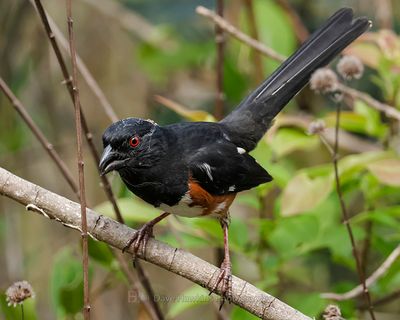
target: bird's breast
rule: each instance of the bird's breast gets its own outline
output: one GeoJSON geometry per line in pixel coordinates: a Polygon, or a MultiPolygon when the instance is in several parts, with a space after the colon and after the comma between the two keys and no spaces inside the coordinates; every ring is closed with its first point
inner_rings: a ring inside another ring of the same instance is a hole
{"type": "Polygon", "coordinates": [[[159,208],[172,214],[187,217],[211,216],[218,217],[225,217],[236,195],[234,192],[226,195],[212,195],[203,188],[196,182],[192,180],[189,180],[189,189],[176,204],[172,206],[162,203],[159,208]]]}

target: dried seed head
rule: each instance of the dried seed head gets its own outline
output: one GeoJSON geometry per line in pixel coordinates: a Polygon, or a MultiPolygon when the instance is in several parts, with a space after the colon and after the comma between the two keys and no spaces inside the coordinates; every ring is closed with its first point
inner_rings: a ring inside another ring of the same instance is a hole
{"type": "Polygon", "coordinates": [[[339,307],[335,305],[328,305],[325,309],[323,314],[323,318],[326,320],[343,320],[345,319],[341,317],[341,311],[339,307]]]}
{"type": "Polygon", "coordinates": [[[360,59],[358,57],[354,56],[347,55],[340,59],[340,60],[337,65],[337,70],[340,75],[345,79],[349,80],[354,78],[355,79],[359,79],[362,77],[364,70],[364,66],[360,59]]]}
{"type": "Polygon", "coordinates": [[[311,77],[310,82],[311,89],[319,93],[324,93],[322,94],[333,92],[337,90],[338,88],[338,79],[336,73],[331,70],[327,68],[322,68],[318,69],[313,73],[311,77]]]}
{"type": "Polygon", "coordinates": [[[308,128],[308,133],[309,135],[320,134],[325,130],[325,124],[324,120],[320,119],[319,119],[310,123],[309,127],[308,128]]]}
{"type": "Polygon", "coordinates": [[[22,281],[16,282],[12,285],[6,290],[6,300],[9,306],[13,306],[16,307],[18,303],[19,304],[23,303],[23,301],[29,298],[34,298],[35,295],[31,285],[26,281],[24,280],[22,281]]]}

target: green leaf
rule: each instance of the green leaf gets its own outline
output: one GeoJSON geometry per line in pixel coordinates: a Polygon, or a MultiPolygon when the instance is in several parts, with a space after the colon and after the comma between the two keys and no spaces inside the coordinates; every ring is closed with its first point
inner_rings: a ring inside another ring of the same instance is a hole
{"type": "Polygon", "coordinates": [[[285,188],[281,197],[281,212],[282,216],[289,216],[301,213],[312,209],[325,200],[332,190],[332,177],[328,176],[311,178],[304,172],[301,172],[292,179],[285,188]]]}
{"type": "MultiPolygon", "coordinates": [[[[146,203],[142,200],[133,196],[129,196],[131,197],[117,199],[117,203],[127,223],[137,222],[144,223],[156,217],[162,213],[162,211],[146,203]]],[[[113,218],[116,218],[111,203],[108,201],[98,205],[93,209],[103,215],[113,218]]],[[[159,224],[163,224],[162,220],[159,224]]]]}
{"type": "Polygon", "coordinates": [[[208,291],[202,287],[197,285],[195,285],[184,291],[184,292],[179,296],[174,299],[175,301],[172,305],[168,311],[167,317],[171,319],[175,319],[179,315],[188,310],[195,307],[209,302],[211,298],[208,291]]]}
{"type": "Polygon", "coordinates": [[[233,217],[230,224],[229,229],[229,237],[230,243],[234,249],[236,246],[238,249],[239,247],[241,251],[245,251],[245,247],[248,242],[248,228],[246,224],[243,220],[243,219],[237,217],[233,217]]]}
{"type": "Polygon", "coordinates": [[[272,140],[271,147],[278,158],[279,158],[297,150],[310,150],[315,148],[319,146],[319,138],[313,134],[313,136],[307,135],[302,131],[290,128],[280,128],[272,140]]]}
{"type": "MultiPolygon", "coordinates": [[[[254,12],[256,20],[256,24],[258,27],[260,41],[271,47],[279,53],[289,56],[293,52],[296,46],[296,39],[290,19],[282,8],[275,1],[269,0],[258,0],[254,2],[254,12]]],[[[265,72],[268,73],[274,70],[279,64],[279,63],[270,59],[264,59],[265,72]]]]}
{"type": "Polygon", "coordinates": [[[321,298],[319,293],[313,293],[309,294],[305,293],[292,293],[292,292],[285,296],[285,300],[288,304],[306,314],[312,317],[316,317],[326,306],[326,301],[321,298]]]}
{"type": "Polygon", "coordinates": [[[94,239],[89,238],[88,241],[88,246],[89,256],[94,260],[102,265],[107,268],[111,268],[113,264],[114,260],[114,257],[109,246],[103,242],[94,240],[94,239]]]}
{"type": "Polygon", "coordinates": [[[351,219],[351,222],[359,224],[368,220],[373,221],[382,225],[390,227],[400,231],[400,220],[399,222],[400,214],[400,206],[394,206],[392,207],[384,207],[378,208],[374,210],[360,213],[351,219]]]}
{"type": "Polygon", "coordinates": [[[376,161],[372,163],[367,165],[368,170],[383,184],[394,186],[400,186],[400,159],[381,159],[383,160],[376,161]]]}
{"type": "Polygon", "coordinates": [[[66,247],[56,254],[52,270],[51,279],[51,294],[58,318],[62,318],[68,315],[74,315],[82,311],[83,305],[83,284],[82,263],[72,254],[72,250],[66,247]]]}
{"type": "Polygon", "coordinates": [[[244,309],[234,305],[230,315],[230,319],[233,320],[255,320],[259,319],[259,318],[245,310],[244,309]]]}
{"type": "Polygon", "coordinates": [[[318,234],[319,228],[318,219],[311,215],[302,215],[299,216],[281,219],[270,235],[268,240],[271,245],[282,257],[287,258],[303,254],[310,249],[309,243],[313,242],[318,234]]]}

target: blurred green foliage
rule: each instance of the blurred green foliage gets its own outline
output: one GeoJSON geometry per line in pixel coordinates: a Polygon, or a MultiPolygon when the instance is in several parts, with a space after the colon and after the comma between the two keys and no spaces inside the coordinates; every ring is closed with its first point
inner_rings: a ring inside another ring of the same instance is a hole
{"type": "MultiPolygon", "coordinates": [[[[331,158],[318,136],[309,135],[303,123],[280,124],[278,119],[276,129],[262,140],[252,154],[274,177],[273,182],[238,195],[232,213],[230,231],[233,272],[312,317],[318,317],[329,302],[319,297],[321,292],[344,292],[355,287],[358,282],[352,250],[347,232],[344,226],[336,193],[331,158]]],[[[374,271],[400,241],[400,159],[397,146],[399,133],[391,127],[391,121],[362,101],[354,101],[353,109],[345,109],[341,116],[341,129],[364,141],[378,145],[380,150],[361,152],[342,150],[338,166],[345,200],[351,215],[351,222],[359,249],[369,240],[369,258],[365,267],[368,275],[374,271]]],[[[168,40],[168,46],[164,47],[145,42],[137,43],[133,57],[151,85],[158,88],[156,92],[167,92],[172,86],[170,80],[174,74],[187,73],[207,84],[214,73],[215,48],[212,28],[197,25],[192,39],[178,28],[168,26],[168,19],[159,13],[155,19],[164,23],[157,28],[160,39],[168,40]]],[[[372,70],[370,77],[361,80],[361,85],[371,81],[378,86],[383,100],[400,108],[400,37],[382,32],[371,33],[375,42],[361,41],[348,50],[356,55],[372,70]],[[391,46],[380,46],[383,37],[391,46]]],[[[58,319],[73,319],[82,310],[82,285],[81,261],[73,250],[74,245],[66,244],[55,255],[49,282],[53,309],[58,319]]],[[[159,224],[160,232],[156,238],[189,251],[222,247],[222,231],[217,220],[198,218],[188,219],[171,217],[159,224]]],[[[288,55],[295,50],[298,43],[288,14],[275,1],[254,0],[254,12],[260,40],[283,54],[288,55]]],[[[234,107],[254,85],[254,65],[251,57],[252,50],[241,43],[229,40],[226,45],[224,67],[224,90],[227,110],[234,107]]],[[[118,190],[118,204],[128,225],[139,226],[161,213],[130,194],[119,181],[114,181],[114,190],[118,190]]],[[[21,122],[11,117],[9,109],[4,115],[0,129],[2,137],[7,135],[7,139],[0,139],[0,152],[18,152],[30,142],[30,134],[21,122]]],[[[90,240],[91,276],[99,270],[113,274],[116,282],[126,282],[111,251],[105,244],[90,240]]],[[[383,297],[400,287],[400,261],[397,261],[370,289],[374,298],[383,297]]],[[[186,315],[209,303],[208,299],[193,299],[189,301],[178,298],[168,304],[166,319],[186,319],[186,315]]],[[[212,119],[212,99],[206,98],[199,103],[204,109],[196,110],[190,105],[172,116],[189,121],[212,119]],[[209,113],[203,112],[207,105],[209,113]]],[[[12,86],[18,95],[32,71],[32,62],[28,58],[25,63],[15,69],[12,86]]],[[[313,97],[309,102],[320,101],[316,113],[331,130],[335,123],[335,116],[327,99],[317,100],[313,97]]],[[[360,319],[357,307],[361,300],[339,303],[346,319],[360,319]]],[[[20,309],[9,308],[1,295],[1,313],[8,319],[21,319],[20,309]]],[[[233,305],[229,319],[238,320],[256,319],[252,315],[233,305]]],[[[182,297],[195,296],[208,297],[204,288],[194,285],[181,292],[182,297]]],[[[150,103],[155,120],[168,123],[168,115],[157,111],[166,109],[159,104],[150,103]]],[[[112,206],[107,202],[96,204],[94,209],[107,216],[114,217],[112,206]]],[[[135,9],[146,13],[144,1],[121,1],[126,4],[125,10],[135,9]]],[[[33,299],[25,303],[25,319],[37,319],[33,299]]],[[[241,29],[250,31],[249,20],[242,10],[236,18],[241,29]]],[[[263,58],[263,74],[269,74],[278,64],[263,58]]],[[[292,105],[298,108],[296,100],[292,105]]]]}

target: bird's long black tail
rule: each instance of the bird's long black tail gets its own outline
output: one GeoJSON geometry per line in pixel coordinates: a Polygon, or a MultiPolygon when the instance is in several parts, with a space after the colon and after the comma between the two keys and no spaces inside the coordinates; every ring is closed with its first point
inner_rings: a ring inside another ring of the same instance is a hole
{"type": "Polygon", "coordinates": [[[242,101],[240,105],[225,118],[221,122],[231,134],[232,138],[236,144],[244,148],[248,151],[254,148],[257,143],[269,128],[274,117],[278,114],[294,95],[302,89],[307,83],[315,70],[326,65],[347,46],[369,28],[371,23],[367,18],[358,18],[353,20],[353,11],[349,8],[342,8],[333,15],[291,56],[269,77],[254,91],[242,101]]]}

